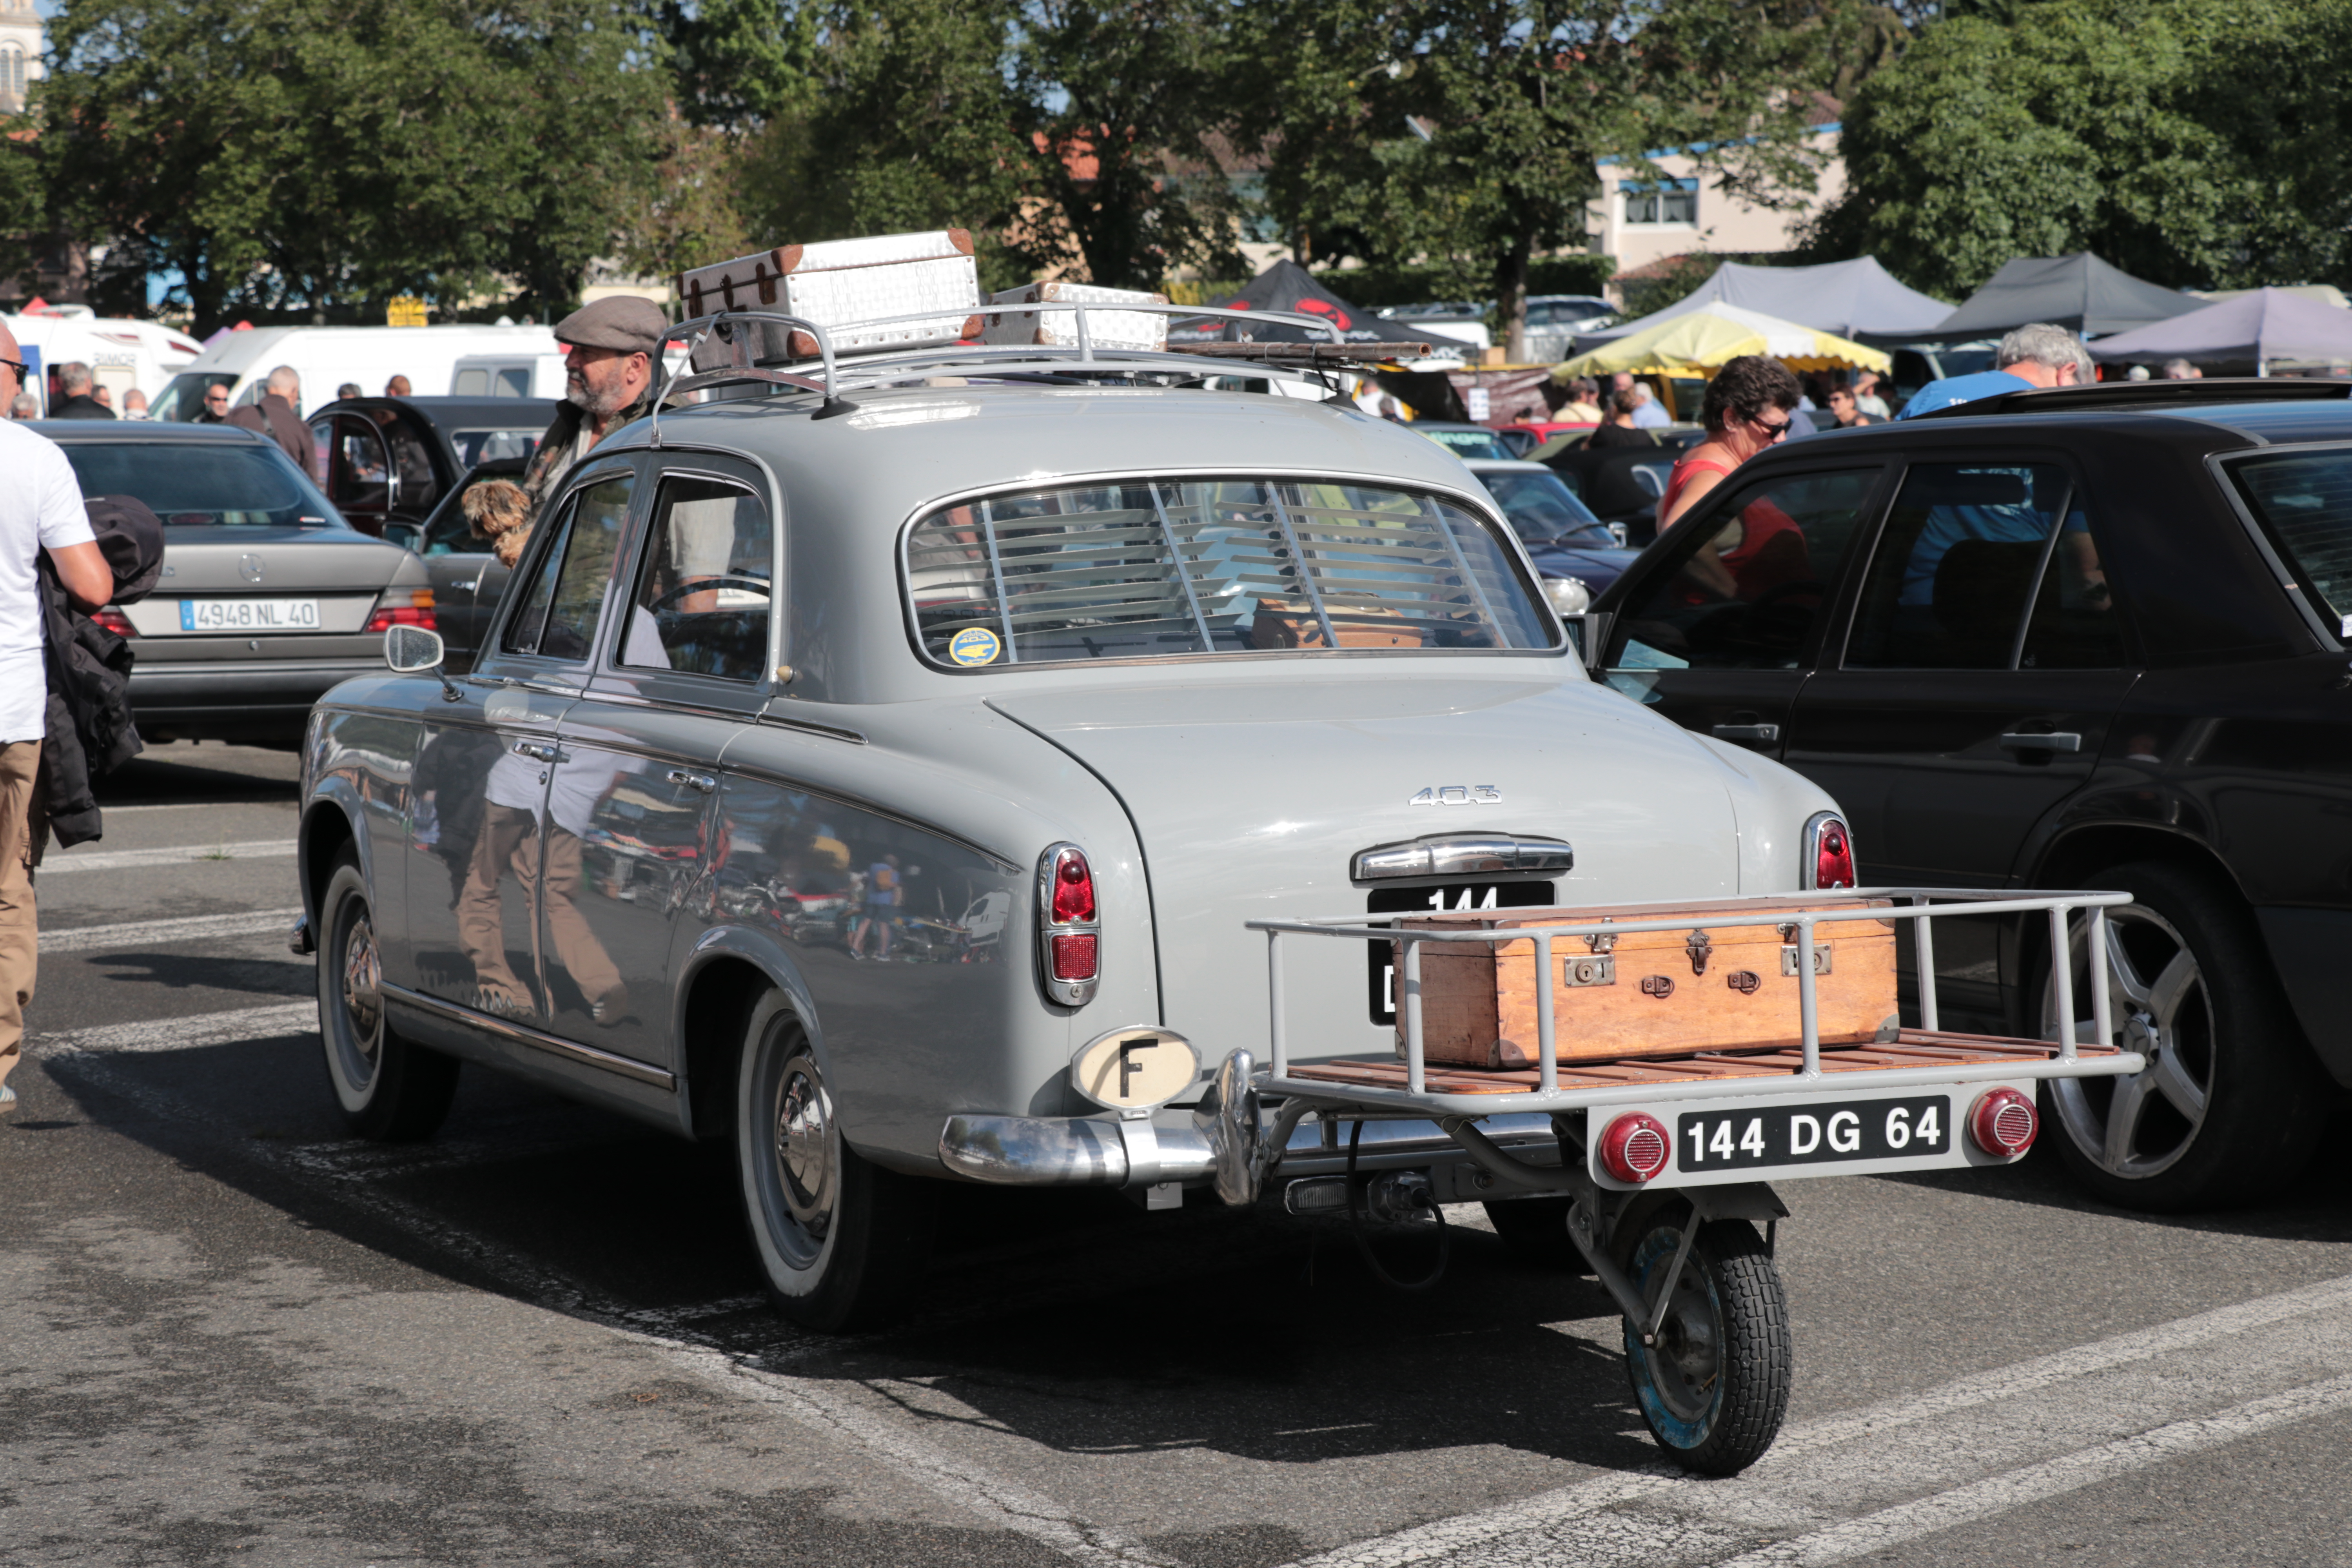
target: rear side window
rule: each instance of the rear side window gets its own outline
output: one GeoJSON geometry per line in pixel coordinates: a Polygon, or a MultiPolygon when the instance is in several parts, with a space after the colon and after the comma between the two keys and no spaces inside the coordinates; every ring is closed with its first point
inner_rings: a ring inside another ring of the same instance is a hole
{"type": "Polygon", "coordinates": [[[2229,470],[2233,483],[2278,554],[2299,577],[2317,609],[2336,626],[2340,637],[2352,638],[2352,450],[2268,455],[2232,465],[2229,470]]]}
{"type": "Polygon", "coordinates": [[[1554,647],[1554,628],[1490,525],[1463,507],[1432,496],[1354,483],[1233,479],[1064,487],[1016,492],[945,508],[916,522],[906,539],[906,582],[924,654],[947,667],[1280,650],[1508,650],[1554,647]]]}
{"type": "Polygon", "coordinates": [[[2123,662],[2122,640],[2094,535],[2067,473],[2055,465],[1921,464],[1911,468],[1887,520],[1857,611],[1845,660],[1847,668],[1966,669],[2115,668],[2123,662]]]}

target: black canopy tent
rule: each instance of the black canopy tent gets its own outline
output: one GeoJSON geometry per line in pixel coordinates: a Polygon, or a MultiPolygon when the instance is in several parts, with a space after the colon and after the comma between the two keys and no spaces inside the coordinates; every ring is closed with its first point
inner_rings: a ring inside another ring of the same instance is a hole
{"type": "MultiPolygon", "coordinates": [[[[1275,263],[1235,295],[1205,302],[1213,308],[1298,313],[1329,320],[1352,342],[1422,342],[1458,352],[1466,346],[1459,341],[1381,319],[1339,298],[1296,262],[1286,258],[1275,263]]],[[[1254,331],[1241,323],[1209,318],[1179,318],[1170,321],[1170,345],[1223,341],[1240,341],[1244,331],[1258,342],[1307,342],[1316,337],[1302,328],[1274,321],[1254,331]]]]}
{"type": "Polygon", "coordinates": [[[2060,257],[2021,258],[2011,260],[1940,323],[1928,331],[1865,334],[1866,342],[1951,342],[1998,337],[2017,326],[2047,321],[2094,337],[2139,327],[2202,308],[2206,301],[2127,274],[2086,251],[2060,257]]]}

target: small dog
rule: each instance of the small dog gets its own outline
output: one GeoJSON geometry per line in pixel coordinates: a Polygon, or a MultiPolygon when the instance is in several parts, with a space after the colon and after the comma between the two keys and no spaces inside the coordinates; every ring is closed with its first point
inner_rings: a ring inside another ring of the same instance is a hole
{"type": "Polygon", "coordinates": [[[499,560],[511,570],[530,535],[530,508],[524,491],[511,481],[498,479],[485,482],[467,491],[460,500],[460,509],[476,536],[488,542],[499,560]]]}

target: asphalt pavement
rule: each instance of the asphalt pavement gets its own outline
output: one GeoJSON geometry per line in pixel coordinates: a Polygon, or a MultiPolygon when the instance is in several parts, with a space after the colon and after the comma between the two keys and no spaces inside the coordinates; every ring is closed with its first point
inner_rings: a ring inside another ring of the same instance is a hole
{"type": "Polygon", "coordinates": [[[285,752],[161,745],[109,782],[106,839],[51,857],[39,876],[45,947],[17,1114],[0,1136],[0,1563],[631,1563],[1275,1565],[1806,1563],[2352,1563],[2352,1119],[2340,1115],[2314,1169],[2280,1174],[2272,1204],[2234,1214],[2164,1220],[2105,1210],[2077,1194],[2045,1151],[2010,1171],[1789,1183],[1779,1245],[1798,1352],[1795,1399],[1775,1450],[1737,1480],[1695,1481],[1664,1467],[1629,1400],[1616,1321],[1592,1281],[1512,1256],[1463,1208],[1447,1279],[1420,1296],[1375,1285],[1338,1224],[1201,1205],[1147,1215],[1114,1194],[952,1194],[940,1254],[916,1315],[886,1333],[832,1340],[785,1325],[758,1297],[727,1172],[709,1152],[470,1068],[444,1132],[422,1145],[374,1146],[345,1137],[319,1060],[311,962],[290,956],[296,761],[285,752]]]}

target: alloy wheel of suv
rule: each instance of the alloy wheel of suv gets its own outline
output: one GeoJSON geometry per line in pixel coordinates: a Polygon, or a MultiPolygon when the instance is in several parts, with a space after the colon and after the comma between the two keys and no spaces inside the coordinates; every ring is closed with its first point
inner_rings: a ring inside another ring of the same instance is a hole
{"type": "MultiPolygon", "coordinates": [[[[2108,910],[2111,1044],[2148,1057],[2148,1067],[2132,1077],[2053,1080],[2043,1087],[2043,1111],[2061,1128],[2060,1152],[2077,1177],[2098,1195],[2126,1207],[2161,1211],[2212,1206],[2243,1200],[2297,1169],[2315,1142],[2326,1098],[2318,1068],[2284,1002],[2251,918],[2219,879],[2189,866],[2138,862],[2079,878],[2079,886],[2127,889],[2135,901],[2108,910]]],[[[2071,940],[2076,1040],[2093,1040],[2086,926],[2078,920],[2071,940]]],[[[2046,949],[2029,937],[2028,957],[2037,956],[2040,1036],[2062,1038],[2046,949]]]]}

